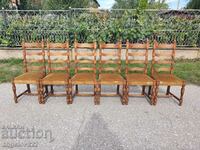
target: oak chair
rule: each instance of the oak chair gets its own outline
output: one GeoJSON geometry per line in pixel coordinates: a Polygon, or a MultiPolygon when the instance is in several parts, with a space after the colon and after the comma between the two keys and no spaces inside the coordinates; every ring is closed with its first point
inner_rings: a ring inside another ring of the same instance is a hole
{"type": "Polygon", "coordinates": [[[125,70],[127,85],[126,83],[127,96],[126,94],[127,98],[126,104],[128,104],[128,97],[131,96],[145,96],[149,98],[150,100],[150,104],[155,104],[156,98],[156,83],[152,78],[147,75],[148,59],[148,55],[149,43],[147,39],[146,43],[129,43],[129,41],[127,39],[126,46],[126,70],[125,70]],[[142,86],[142,90],[141,94],[129,94],[129,87],[131,86],[142,86]],[[145,87],[148,86],[149,86],[149,91],[147,94],[145,91],[145,87]]]}
{"type": "Polygon", "coordinates": [[[18,103],[18,98],[22,96],[23,95],[34,95],[38,96],[38,100],[40,104],[42,103],[40,95],[40,81],[45,75],[45,59],[44,42],[42,41],[43,42],[29,43],[22,42],[23,56],[23,64],[24,72],[23,74],[19,76],[14,78],[12,81],[12,86],[14,95],[14,99],[15,103],[18,103]],[[18,95],[17,96],[16,88],[16,84],[26,84],[27,88],[25,91],[18,95]],[[37,85],[37,92],[35,93],[31,92],[30,85],[30,84],[37,85]]]}
{"type": "Polygon", "coordinates": [[[98,104],[98,86],[96,78],[96,66],[97,46],[96,42],[90,43],[78,43],[76,39],[74,43],[74,44],[75,68],[75,72],[74,76],[70,79],[70,87],[69,89],[70,103],[73,103],[73,99],[76,95],[79,96],[94,96],[94,103],[97,104],[98,104]],[[94,87],[94,93],[79,93],[78,85],[93,85],[94,87]],[[73,94],[73,87],[75,84],[75,91],[73,94]]]}
{"type": "Polygon", "coordinates": [[[126,98],[125,94],[126,90],[126,82],[124,78],[122,77],[121,72],[121,53],[122,45],[121,41],[120,41],[115,44],[113,43],[107,43],[109,44],[104,43],[100,43],[99,56],[100,56],[99,69],[99,78],[98,82],[99,86],[99,96],[120,96],[121,100],[121,103],[124,104],[126,103],[126,98]],[[101,91],[101,85],[117,85],[117,92],[115,93],[106,93],[102,94],[101,91]],[[120,94],[120,85],[122,85],[122,91],[120,94]],[[109,60],[109,58],[112,58],[112,60],[109,60]]]}
{"type": "Polygon", "coordinates": [[[41,81],[41,97],[42,103],[45,103],[45,98],[49,96],[66,96],[67,103],[70,104],[69,98],[68,95],[69,74],[70,70],[70,55],[69,44],[68,42],[62,43],[55,43],[47,42],[47,47],[48,65],[48,73],[41,81]],[[56,93],[55,94],[53,86],[56,85],[64,85],[66,88],[66,92],[62,93],[56,93]],[[48,86],[52,87],[51,88],[50,93],[48,90],[48,86]],[[46,91],[44,93],[44,86],[46,91]]]}
{"type": "MultiPolygon", "coordinates": [[[[183,98],[185,86],[185,81],[176,77],[173,73],[175,61],[176,42],[175,41],[171,44],[163,43],[158,44],[158,43],[155,39],[154,43],[152,57],[152,65],[151,70],[152,76],[157,82],[157,86],[161,85],[162,86],[167,86],[167,89],[166,94],[162,95],[160,94],[157,96],[167,97],[173,96],[177,101],[178,100],[180,106],[181,106],[183,102],[183,98]],[[170,87],[172,86],[179,86],[181,87],[180,98],[170,92],[170,87]]],[[[155,104],[157,102],[156,100],[155,104]]]]}

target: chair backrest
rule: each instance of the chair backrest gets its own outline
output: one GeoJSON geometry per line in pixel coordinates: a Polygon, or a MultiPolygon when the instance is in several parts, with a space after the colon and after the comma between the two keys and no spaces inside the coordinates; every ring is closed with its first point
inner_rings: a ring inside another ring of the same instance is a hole
{"type": "Polygon", "coordinates": [[[122,46],[121,41],[120,41],[115,44],[116,43],[107,43],[109,44],[104,43],[100,43],[99,56],[100,56],[99,69],[99,73],[106,72],[121,73],[121,52],[122,46]]]}
{"type": "Polygon", "coordinates": [[[97,43],[96,42],[90,43],[78,43],[77,40],[75,40],[74,45],[75,64],[75,73],[78,73],[80,71],[88,71],[92,72],[96,74],[96,65],[97,49],[96,51],[97,47],[97,43]]]}
{"type": "Polygon", "coordinates": [[[165,43],[161,43],[159,44],[155,39],[154,42],[152,57],[152,68],[155,68],[153,69],[152,70],[152,75],[154,72],[154,70],[159,73],[160,71],[161,73],[163,72],[172,74],[174,69],[175,59],[176,42],[174,40],[174,42],[170,44],[165,43]]]}
{"type": "Polygon", "coordinates": [[[23,60],[24,72],[40,72],[44,73],[46,72],[45,63],[45,57],[44,44],[43,39],[41,42],[29,43],[24,42],[24,41],[22,42],[23,56],[23,60]]]}
{"type": "Polygon", "coordinates": [[[148,57],[148,55],[149,43],[147,39],[146,43],[129,43],[129,42],[127,39],[126,46],[126,74],[130,73],[131,72],[140,72],[146,74],[147,74],[148,57]]]}
{"type": "Polygon", "coordinates": [[[70,56],[69,43],[68,41],[64,43],[55,43],[47,42],[47,48],[48,64],[48,72],[59,71],[66,71],[68,74],[70,71],[70,56]]]}

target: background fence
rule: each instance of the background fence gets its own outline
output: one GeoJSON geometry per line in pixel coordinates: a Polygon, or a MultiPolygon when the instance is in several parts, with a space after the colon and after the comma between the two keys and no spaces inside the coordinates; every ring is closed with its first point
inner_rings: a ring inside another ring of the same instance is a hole
{"type": "Polygon", "coordinates": [[[175,39],[179,47],[200,47],[200,10],[126,10],[120,9],[110,10],[88,9],[81,9],[77,8],[77,9],[51,11],[43,10],[28,10],[24,11],[20,10],[0,10],[0,46],[8,46],[12,47],[19,46],[22,40],[29,41],[34,41],[43,39],[58,42],[62,42],[68,40],[73,43],[75,32],[78,40],[82,42],[90,42],[94,40],[108,42],[116,42],[120,37],[124,43],[128,39],[133,42],[142,41],[147,38],[152,42],[154,38],[160,42],[171,42],[175,39]]]}

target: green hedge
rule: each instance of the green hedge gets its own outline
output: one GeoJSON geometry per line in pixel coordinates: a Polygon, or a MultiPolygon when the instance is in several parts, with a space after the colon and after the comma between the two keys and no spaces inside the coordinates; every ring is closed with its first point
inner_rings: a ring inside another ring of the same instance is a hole
{"type": "Polygon", "coordinates": [[[137,41],[141,41],[148,38],[152,41],[155,37],[159,42],[170,42],[176,39],[178,45],[183,45],[196,47],[199,46],[200,36],[200,26],[199,28],[200,21],[199,16],[195,18],[190,19],[183,17],[179,17],[171,15],[170,17],[161,17],[157,11],[152,11],[150,12],[142,10],[132,10],[120,11],[118,12],[113,10],[109,12],[107,11],[96,12],[97,11],[90,11],[85,11],[76,13],[64,12],[48,12],[47,14],[31,13],[27,14],[20,12],[15,12],[15,14],[7,15],[8,23],[7,27],[3,26],[3,21],[0,17],[0,29],[2,33],[0,36],[0,45],[13,46],[20,45],[22,39],[29,41],[33,41],[43,39],[41,38],[48,39],[55,41],[64,41],[67,37],[72,42],[74,38],[74,33],[77,33],[77,37],[79,41],[86,42],[90,42],[94,40],[109,42],[114,42],[120,38],[124,41],[127,39],[134,42],[137,41]]]}

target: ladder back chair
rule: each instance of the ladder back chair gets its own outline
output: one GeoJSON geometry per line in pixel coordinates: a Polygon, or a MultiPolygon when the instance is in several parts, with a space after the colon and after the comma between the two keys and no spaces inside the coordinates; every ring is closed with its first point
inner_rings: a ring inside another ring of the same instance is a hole
{"type": "Polygon", "coordinates": [[[46,72],[45,65],[45,59],[44,42],[42,41],[43,42],[29,43],[22,42],[23,56],[23,64],[24,72],[23,74],[19,76],[14,78],[12,81],[12,86],[14,95],[14,99],[15,103],[18,103],[18,98],[22,96],[23,95],[34,95],[38,96],[38,100],[40,104],[42,103],[40,93],[40,81],[45,75],[45,70],[46,72]],[[16,88],[16,84],[26,84],[27,88],[25,91],[18,95],[17,96],[16,88]],[[37,92],[35,93],[31,92],[30,84],[37,85],[37,92]]]}
{"type": "Polygon", "coordinates": [[[78,43],[76,39],[74,43],[75,67],[75,72],[74,76],[70,79],[70,89],[69,87],[70,102],[73,103],[73,97],[74,99],[75,95],[80,96],[94,96],[94,103],[97,104],[98,104],[97,87],[96,72],[96,68],[97,44],[96,42],[90,43],[78,43]],[[79,93],[78,85],[93,85],[94,87],[94,93],[79,93]],[[75,91],[73,94],[73,87],[75,84],[75,91]]]}
{"type": "Polygon", "coordinates": [[[183,102],[183,98],[185,86],[185,81],[175,76],[173,73],[175,61],[176,42],[174,40],[174,42],[170,44],[165,43],[161,43],[159,44],[155,39],[154,44],[152,56],[152,63],[151,72],[152,76],[157,82],[157,86],[161,85],[162,86],[167,86],[167,90],[165,95],[159,95],[157,96],[167,97],[171,96],[178,100],[180,106],[181,106],[183,102]],[[178,97],[169,91],[171,86],[181,86],[181,88],[180,97],[178,97]]]}
{"type": "Polygon", "coordinates": [[[45,103],[45,98],[48,96],[66,96],[66,100],[69,105],[70,103],[68,95],[69,74],[70,70],[70,56],[69,43],[68,41],[64,43],[55,43],[47,42],[47,47],[48,65],[48,73],[41,81],[41,94],[42,102],[45,103]],[[56,85],[64,85],[66,88],[66,92],[62,93],[56,93],[55,94],[53,86],[56,85]],[[46,86],[50,86],[51,88],[49,93],[48,88],[48,87],[46,86]],[[44,86],[46,90],[44,93],[44,88],[44,86]]]}
{"type": "Polygon", "coordinates": [[[120,41],[115,44],[116,43],[107,43],[109,44],[104,43],[100,43],[100,50],[99,54],[100,58],[99,67],[99,78],[98,82],[99,86],[99,96],[120,96],[122,104],[125,104],[126,100],[125,94],[126,88],[125,90],[126,83],[125,79],[122,77],[121,72],[121,53],[122,45],[121,41],[120,41]],[[101,85],[117,85],[117,92],[115,93],[101,93],[101,85]],[[120,85],[122,85],[122,91],[120,94],[120,85]],[[113,59],[108,59],[111,58],[113,59]]]}
{"type": "Polygon", "coordinates": [[[150,104],[154,104],[155,103],[156,95],[156,83],[152,78],[147,75],[148,59],[148,55],[149,43],[147,39],[146,43],[129,43],[128,39],[127,41],[126,46],[126,70],[125,70],[127,85],[126,83],[127,97],[127,102],[126,102],[128,105],[128,100],[129,96],[145,96],[149,98],[150,100],[150,104]],[[129,94],[129,87],[132,86],[138,86],[136,85],[142,86],[142,93],[140,94],[129,94]],[[149,86],[149,91],[147,94],[145,91],[145,87],[148,86],[149,86]]]}

